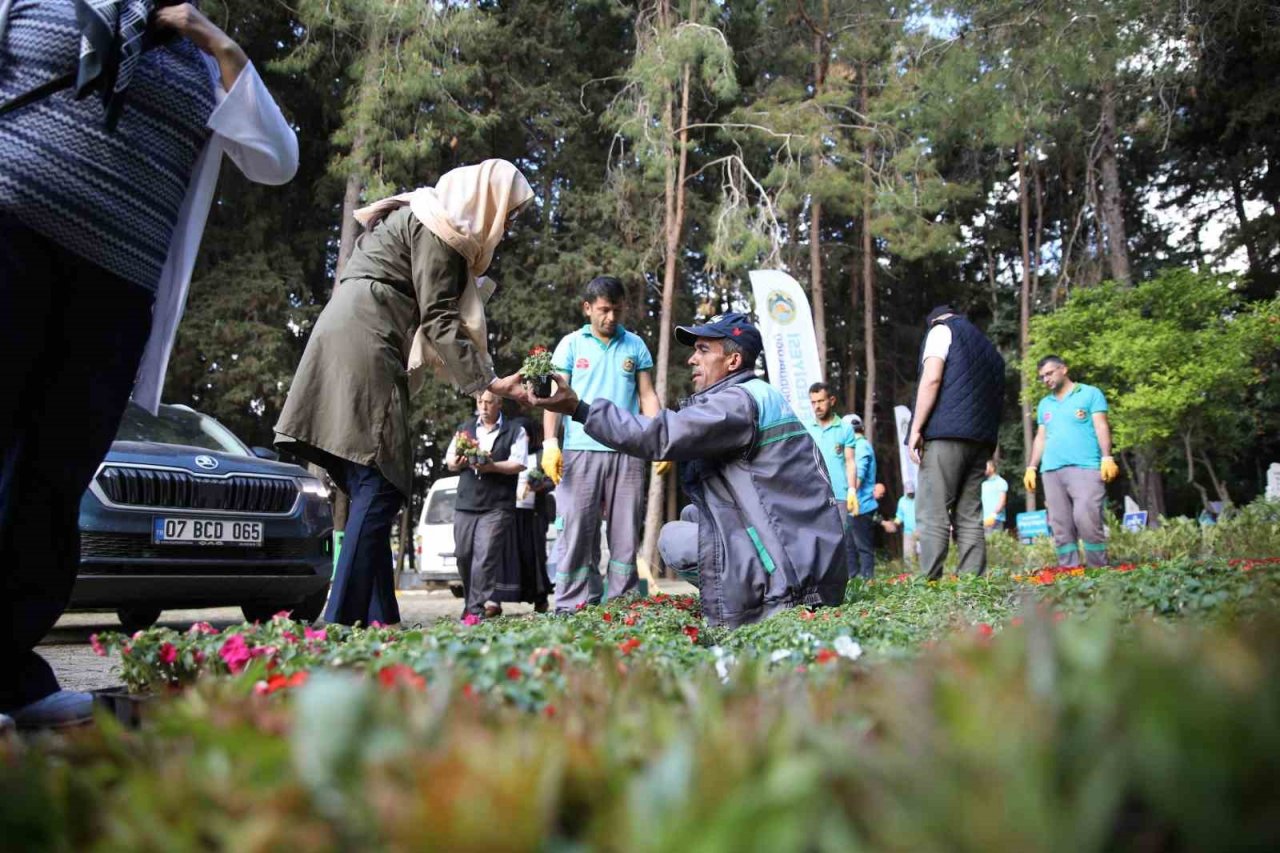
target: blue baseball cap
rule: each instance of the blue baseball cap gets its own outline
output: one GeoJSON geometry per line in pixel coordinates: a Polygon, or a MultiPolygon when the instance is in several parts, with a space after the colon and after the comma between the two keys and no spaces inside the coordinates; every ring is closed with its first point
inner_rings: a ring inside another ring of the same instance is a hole
{"type": "Polygon", "coordinates": [[[726,338],[732,340],[743,349],[747,362],[753,362],[762,350],[763,345],[761,333],[745,314],[734,312],[714,316],[704,324],[689,326],[676,326],[676,340],[687,346],[692,346],[698,338],[717,339],[726,338]]]}

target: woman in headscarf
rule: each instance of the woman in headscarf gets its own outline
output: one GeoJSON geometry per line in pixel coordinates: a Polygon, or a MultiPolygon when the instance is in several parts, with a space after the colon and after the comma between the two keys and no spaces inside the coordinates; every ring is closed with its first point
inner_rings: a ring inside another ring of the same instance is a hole
{"type": "Polygon", "coordinates": [[[410,383],[419,369],[433,367],[462,393],[476,395],[487,389],[505,397],[523,398],[518,374],[497,380],[485,342],[483,303],[493,284],[477,281],[487,269],[511,217],[533,198],[532,189],[517,167],[502,159],[448,171],[435,185],[384,200],[355,212],[365,228],[343,270],[336,290],[315,325],[276,428],[278,447],[324,467],[351,499],[345,535],[324,615],[325,621],[345,624],[399,621],[389,539],[393,520],[412,489],[413,446],[408,417],[410,383]]]}

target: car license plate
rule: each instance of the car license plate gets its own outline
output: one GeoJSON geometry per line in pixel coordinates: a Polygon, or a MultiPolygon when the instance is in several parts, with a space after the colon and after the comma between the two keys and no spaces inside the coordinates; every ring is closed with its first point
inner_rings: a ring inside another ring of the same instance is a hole
{"type": "Polygon", "coordinates": [[[155,517],[153,524],[153,544],[231,545],[254,546],[261,545],[263,541],[262,522],[218,519],[155,517]]]}

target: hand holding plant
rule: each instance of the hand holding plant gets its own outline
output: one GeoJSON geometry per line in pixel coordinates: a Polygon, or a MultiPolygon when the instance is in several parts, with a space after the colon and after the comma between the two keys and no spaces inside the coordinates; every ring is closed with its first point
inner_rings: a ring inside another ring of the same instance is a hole
{"type": "Polygon", "coordinates": [[[532,348],[525,359],[519,372],[531,394],[540,398],[551,397],[552,389],[551,375],[554,370],[551,353],[544,347],[539,345],[532,348]]]}

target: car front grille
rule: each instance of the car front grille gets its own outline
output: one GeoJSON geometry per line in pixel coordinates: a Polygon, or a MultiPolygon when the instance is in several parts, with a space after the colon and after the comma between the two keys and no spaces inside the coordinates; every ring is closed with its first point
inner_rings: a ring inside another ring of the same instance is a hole
{"type": "Polygon", "coordinates": [[[107,465],[97,475],[96,482],[109,501],[115,505],[164,509],[181,509],[274,514],[287,514],[295,504],[299,488],[293,479],[240,474],[220,478],[202,477],[182,471],[107,465]]]}
{"type": "MultiPolygon", "coordinates": [[[[246,565],[256,561],[311,560],[327,556],[329,552],[328,538],[290,538],[268,539],[259,547],[211,545],[156,545],[147,534],[129,534],[86,532],[81,534],[80,553],[82,560],[129,562],[133,560],[184,561],[196,560],[219,561],[238,564],[232,567],[238,572],[246,565]]],[[[96,573],[102,569],[82,566],[81,572],[96,573]]]]}

